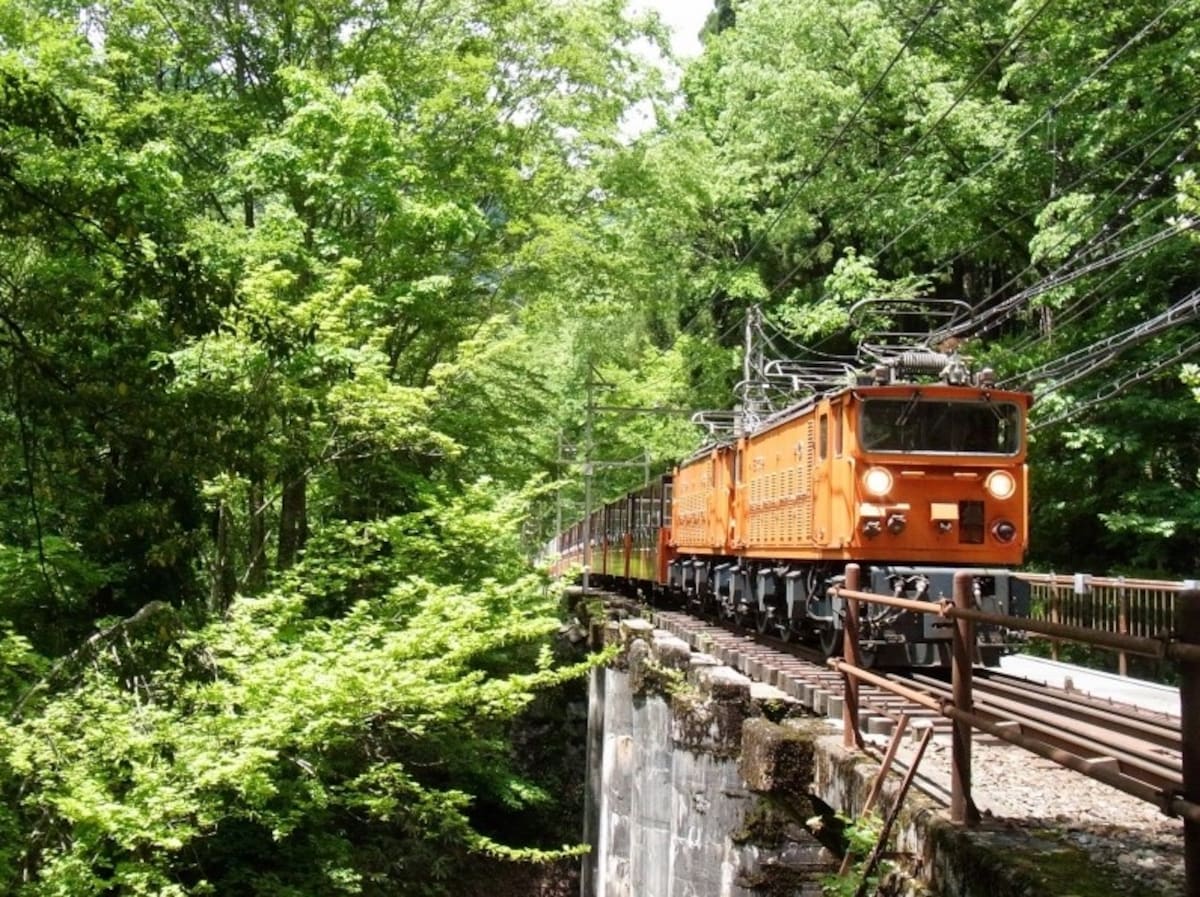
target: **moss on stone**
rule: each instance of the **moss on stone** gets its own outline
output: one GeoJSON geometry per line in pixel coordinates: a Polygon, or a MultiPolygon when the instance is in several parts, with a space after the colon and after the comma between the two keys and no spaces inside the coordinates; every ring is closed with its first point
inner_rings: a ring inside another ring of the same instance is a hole
{"type": "Polygon", "coordinates": [[[947,826],[936,833],[939,849],[946,851],[946,862],[954,867],[957,876],[970,883],[972,891],[1004,897],[1042,897],[1129,897],[1140,892],[1130,890],[1128,881],[1118,881],[1111,871],[1100,865],[1084,850],[1054,838],[1040,837],[1027,833],[976,831],[964,832],[947,826]]]}
{"type": "Polygon", "coordinates": [[[737,884],[764,897],[790,897],[813,892],[814,888],[811,872],[792,869],[782,866],[758,868],[751,873],[744,873],[738,876],[737,884]]]}
{"type": "Polygon", "coordinates": [[[731,834],[731,840],[736,844],[751,844],[763,848],[776,848],[782,846],[789,838],[788,830],[794,819],[793,813],[768,797],[761,796],[744,816],[741,828],[731,834]]]}
{"type": "Polygon", "coordinates": [[[742,702],[715,699],[692,687],[682,687],[669,695],[672,720],[672,739],[675,744],[687,749],[707,753],[719,758],[736,758],[740,752],[742,728],[746,715],[746,708],[742,702]]]}
{"type": "Polygon", "coordinates": [[[742,747],[739,765],[742,776],[752,790],[763,792],[776,792],[805,793],[811,788],[813,780],[814,744],[813,732],[804,729],[780,726],[761,717],[745,721],[742,732],[742,747]]]}
{"type": "Polygon", "coordinates": [[[643,666],[640,693],[653,691],[668,697],[684,692],[691,687],[687,681],[685,673],[678,669],[665,666],[652,657],[646,660],[643,666]]]}

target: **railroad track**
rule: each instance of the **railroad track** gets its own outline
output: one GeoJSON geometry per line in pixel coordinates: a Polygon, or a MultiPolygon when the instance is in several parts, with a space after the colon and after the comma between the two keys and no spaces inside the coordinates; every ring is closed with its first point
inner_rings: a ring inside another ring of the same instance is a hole
{"type": "MultiPolygon", "coordinates": [[[[1102,769],[1169,795],[1182,792],[1182,739],[1180,719],[1045,685],[986,668],[976,668],[973,692],[974,711],[988,721],[1050,746],[1060,764],[1068,757],[1077,759],[1076,768],[1086,772],[1102,769]]],[[[778,689],[815,714],[842,719],[843,677],[826,666],[820,652],[719,626],[681,612],[656,610],[647,612],[653,624],[755,680],[778,689]]],[[[920,703],[866,682],[860,684],[859,726],[864,734],[889,736],[903,714],[914,728],[932,726],[936,731],[950,731],[951,722],[930,706],[950,701],[951,685],[931,670],[886,673],[887,680],[924,699],[920,703]]],[[[926,789],[935,800],[946,799],[940,789],[926,789]]]]}

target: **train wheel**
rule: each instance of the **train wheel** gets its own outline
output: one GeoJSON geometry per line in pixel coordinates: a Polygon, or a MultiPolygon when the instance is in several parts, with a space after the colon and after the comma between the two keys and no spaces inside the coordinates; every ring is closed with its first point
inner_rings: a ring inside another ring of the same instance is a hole
{"type": "Polygon", "coordinates": [[[840,627],[829,627],[821,630],[819,634],[819,645],[826,658],[839,657],[843,654],[844,638],[844,630],[840,627]]]}
{"type": "Polygon", "coordinates": [[[760,610],[755,612],[755,626],[757,631],[760,635],[773,634],[771,631],[777,628],[773,622],[773,616],[769,610],[760,610]]]}

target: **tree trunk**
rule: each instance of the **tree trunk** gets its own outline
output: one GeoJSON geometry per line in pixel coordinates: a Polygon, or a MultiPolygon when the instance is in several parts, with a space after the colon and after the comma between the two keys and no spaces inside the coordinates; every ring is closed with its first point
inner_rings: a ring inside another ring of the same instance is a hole
{"type": "Polygon", "coordinates": [[[229,509],[222,499],[215,513],[214,526],[214,556],[210,594],[210,612],[216,615],[223,615],[231,604],[236,588],[236,578],[230,548],[230,530],[229,509]]]}
{"type": "Polygon", "coordinates": [[[267,570],[266,547],[266,508],[264,500],[264,485],[262,479],[256,476],[251,480],[248,499],[249,529],[247,588],[248,594],[257,594],[265,588],[267,570]]]}
{"type": "Polygon", "coordinates": [[[307,475],[302,469],[293,468],[285,472],[283,480],[280,519],[279,543],[277,565],[279,569],[286,570],[294,565],[299,550],[303,548],[307,538],[306,492],[307,484],[307,475]]]}

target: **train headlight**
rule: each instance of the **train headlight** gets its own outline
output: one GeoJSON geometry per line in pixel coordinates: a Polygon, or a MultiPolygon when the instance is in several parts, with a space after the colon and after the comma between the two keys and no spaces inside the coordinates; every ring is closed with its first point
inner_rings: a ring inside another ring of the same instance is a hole
{"type": "Polygon", "coordinates": [[[881,497],[889,493],[893,485],[893,476],[886,468],[875,467],[867,470],[864,474],[862,480],[866,492],[874,496],[881,497]]]}
{"type": "Polygon", "coordinates": [[[1006,471],[998,470],[992,472],[985,481],[985,487],[991,496],[998,500],[1007,500],[1015,494],[1016,488],[1016,482],[1013,476],[1006,471]]]}
{"type": "Polygon", "coordinates": [[[992,525],[992,532],[995,538],[1000,542],[1009,543],[1013,541],[1016,535],[1016,526],[1011,522],[1007,520],[1001,520],[992,525]]]}

